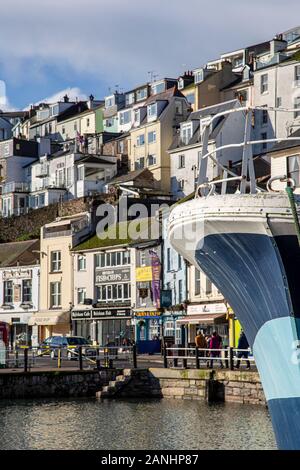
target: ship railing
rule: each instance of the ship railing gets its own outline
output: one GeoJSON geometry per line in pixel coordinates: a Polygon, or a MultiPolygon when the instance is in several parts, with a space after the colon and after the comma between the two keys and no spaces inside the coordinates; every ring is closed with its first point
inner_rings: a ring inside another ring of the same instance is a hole
{"type": "Polygon", "coordinates": [[[174,368],[180,367],[181,368],[195,368],[197,369],[209,367],[211,368],[220,367],[232,370],[236,367],[240,367],[241,362],[246,364],[248,368],[255,367],[255,360],[250,349],[240,349],[231,347],[218,349],[191,347],[172,346],[172,347],[163,347],[163,360],[165,368],[173,367],[174,368]]]}
{"type": "MultiPolygon", "coordinates": [[[[249,185],[249,193],[254,194],[263,190],[256,185],[255,173],[253,159],[252,145],[276,143],[283,141],[298,141],[300,145],[300,137],[293,137],[289,136],[282,138],[251,140],[251,136],[253,123],[252,115],[255,110],[265,111],[294,113],[299,112],[299,108],[284,108],[261,106],[240,106],[215,114],[202,125],[200,127],[199,141],[202,142],[202,149],[199,153],[197,189],[194,197],[211,196],[215,193],[215,186],[220,183],[222,185],[221,190],[221,194],[226,194],[227,190],[227,183],[236,180],[240,180],[239,190],[241,194],[246,193],[249,185]],[[208,151],[209,142],[212,123],[218,119],[233,113],[242,112],[246,114],[244,136],[244,141],[239,143],[234,143],[216,147],[212,150],[208,151]],[[242,148],[243,146],[242,164],[241,175],[237,175],[233,170],[221,164],[219,160],[216,158],[216,154],[224,150],[242,148]],[[222,177],[213,180],[209,182],[207,177],[208,167],[207,162],[209,158],[213,161],[216,166],[223,171],[222,177]]],[[[267,150],[260,153],[265,154],[267,150]]]]}

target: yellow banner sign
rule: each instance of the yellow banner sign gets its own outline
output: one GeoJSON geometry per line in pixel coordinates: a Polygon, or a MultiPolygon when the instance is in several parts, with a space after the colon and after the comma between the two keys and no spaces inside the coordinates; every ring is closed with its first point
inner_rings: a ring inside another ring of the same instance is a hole
{"type": "Polygon", "coordinates": [[[152,267],[150,266],[148,267],[142,267],[136,268],[136,281],[139,282],[145,282],[152,281],[152,267]]]}

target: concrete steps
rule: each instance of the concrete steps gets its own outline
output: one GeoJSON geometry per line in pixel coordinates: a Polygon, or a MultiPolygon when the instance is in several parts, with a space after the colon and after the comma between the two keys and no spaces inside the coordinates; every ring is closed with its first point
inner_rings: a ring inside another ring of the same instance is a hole
{"type": "Polygon", "coordinates": [[[102,387],[102,390],[96,393],[96,397],[101,399],[108,398],[114,398],[130,381],[132,377],[131,370],[129,369],[124,369],[123,373],[117,376],[115,380],[111,381],[110,381],[108,385],[102,387]]]}

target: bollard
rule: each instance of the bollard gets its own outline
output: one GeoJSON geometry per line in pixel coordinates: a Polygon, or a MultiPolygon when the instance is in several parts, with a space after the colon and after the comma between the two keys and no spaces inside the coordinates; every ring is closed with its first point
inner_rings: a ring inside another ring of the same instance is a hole
{"type": "Polygon", "coordinates": [[[58,354],[57,367],[60,368],[61,368],[61,348],[58,349],[58,354]]]}
{"type": "Polygon", "coordinates": [[[166,346],[164,346],[163,351],[163,356],[164,368],[168,368],[167,350],[166,346]]]}
{"type": "Polygon", "coordinates": [[[15,366],[17,369],[19,364],[18,361],[18,357],[19,353],[18,355],[18,349],[16,349],[15,356],[15,366]]]}
{"type": "Polygon", "coordinates": [[[199,354],[199,350],[197,346],[195,349],[195,351],[196,365],[196,369],[200,369],[200,365],[199,354]]]}
{"type": "Polygon", "coordinates": [[[184,358],[182,361],[183,368],[186,369],[187,369],[187,358],[184,358]]]}
{"type": "Polygon", "coordinates": [[[100,355],[100,351],[98,347],[96,350],[96,367],[99,371],[101,368],[100,355]]]}
{"type": "Polygon", "coordinates": [[[79,349],[79,369],[82,370],[83,370],[83,361],[82,350],[82,346],[80,346],[79,349]]]}
{"type": "Polygon", "coordinates": [[[24,351],[24,372],[28,372],[28,348],[25,348],[24,351]]]}
{"type": "Polygon", "coordinates": [[[224,355],[225,357],[225,368],[229,369],[227,368],[229,368],[228,352],[228,347],[225,351],[224,355]]]}
{"type": "Polygon", "coordinates": [[[133,345],[132,349],[133,355],[133,365],[134,369],[137,369],[137,350],[136,345],[133,345]]]}
{"type": "Polygon", "coordinates": [[[233,354],[233,348],[231,347],[229,347],[229,366],[230,370],[234,370],[233,354]]]}

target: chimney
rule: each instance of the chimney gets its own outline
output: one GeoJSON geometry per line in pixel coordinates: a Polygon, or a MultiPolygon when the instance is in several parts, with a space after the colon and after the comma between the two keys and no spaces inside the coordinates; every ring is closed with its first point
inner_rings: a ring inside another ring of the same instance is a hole
{"type": "Polygon", "coordinates": [[[89,109],[92,109],[93,108],[94,96],[91,94],[90,96],[87,104],[89,109]]]}
{"type": "Polygon", "coordinates": [[[287,42],[283,40],[276,37],[271,41],[270,42],[270,52],[271,56],[273,56],[278,52],[285,50],[287,46],[287,42]]]}

